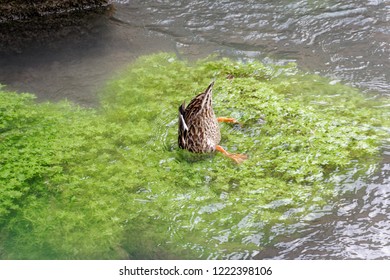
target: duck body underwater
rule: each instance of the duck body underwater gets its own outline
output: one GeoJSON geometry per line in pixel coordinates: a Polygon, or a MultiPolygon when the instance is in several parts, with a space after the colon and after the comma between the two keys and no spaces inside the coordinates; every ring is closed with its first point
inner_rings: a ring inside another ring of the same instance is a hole
{"type": "Polygon", "coordinates": [[[212,81],[205,91],[194,97],[186,107],[184,101],[179,108],[179,117],[178,141],[179,147],[194,153],[210,153],[218,151],[235,161],[237,163],[241,163],[247,159],[247,156],[243,154],[233,154],[228,152],[219,145],[221,137],[219,122],[237,123],[236,119],[223,117],[217,118],[215,115],[212,105],[212,90],[214,85],[214,81],[212,81]]]}

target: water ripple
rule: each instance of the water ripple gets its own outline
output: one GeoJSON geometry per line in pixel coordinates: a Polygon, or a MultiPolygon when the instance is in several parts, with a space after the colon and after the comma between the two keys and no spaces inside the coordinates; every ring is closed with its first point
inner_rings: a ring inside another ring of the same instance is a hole
{"type": "MultiPolygon", "coordinates": [[[[131,1],[117,10],[115,17],[123,19],[130,25],[148,28],[168,35],[178,42],[191,45],[199,45],[199,52],[204,44],[216,45],[221,53],[240,56],[247,51],[255,52],[258,57],[276,56],[282,59],[295,60],[302,66],[345,81],[353,85],[386,94],[390,88],[390,78],[386,74],[390,68],[389,61],[389,35],[390,7],[387,1],[374,0],[370,1],[358,1],[350,0],[335,3],[327,1],[260,1],[206,1],[131,1]]],[[[178,44],[179,51],[186,51],[187,45],[183,48],[178,44]]]]}
{"type": "Polygon", "coordinates": [[[290,232],[284,228],[273,227],[274,239],[281,241],[259,253],[255,258],[278,259],[390,259],[390,165],[385,162],[376,176],[372,176],[369,182],[361,182],[362,186],[350,189],[343,195],[329,208],[323,216],[303,224],[290,226],[290,232]],[[298,234],[298,238],[292,237],[298,234]]]}
{"type": "MultiPolygon", "coordinates": [[[[295,61],[303,68],[329,76],[335,81],[343,81],[366,90],[378,92],[384,96],[388,96],[390,91],[389,61],[390,43],[390,6],[387,0],[306,1],[302,0],[290,1],[285,0],[243,1],[236,0],[226,1],[144,1],[134,0],[119,8],[115,16],[128,24],[160,32],[172,38],[176,42],[177,52],[186,54],[188,48],[192,51],[197,48],[199,53],[207,55],[211,46],[224,55],[247,59],[257,58],[267,61],[295,61]]],[[[334,183],[339,185],[339,197],[333,203],[306,215],[304,219],[294,224],[277,224],[270,229],[269,244],[263,244],[264,234],[259,225],[259,232],[252,232],[243,240],[243,244],[252,243],[259,246],[267,246],[264,250],[253,252],[235,253],[227,257],[232,259],[251,258],[288,259],[390,259],[390,180],[389,149],[385,147],[385,159],[379,172],[367,174],[368,179],[345,178],[339,181],[334,177],[334,183]]],[[[277,201],[263,207],[275,208],[288,205],[289,201],[277,201]]],[[[287,220],[304,209],[288,209],[284,215],[287,220]]],[[[218,211],[222,205],[208,205],[200,212],[218,211]]],[[[227,240],[228,236],[226,232],[222,232],[214,237],[222,242],[227,240]]],[[[246,226],[251,217],[245,217],[237,226],[246,226]]]]}

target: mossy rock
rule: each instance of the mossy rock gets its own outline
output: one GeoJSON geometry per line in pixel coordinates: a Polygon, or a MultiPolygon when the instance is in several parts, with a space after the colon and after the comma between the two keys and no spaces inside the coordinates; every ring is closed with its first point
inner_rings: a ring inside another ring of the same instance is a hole
{"type": "Polygon", "coordinates": [[[287,232],[289,225],[307,221],[331,202],[340,190],[343,178],[361,178],[380,161],[380,148],[388,139],[389,115],[386,100],[369,99],[356,90],[315,75],[301,73],[293,63],[285,66],[264,65],[256,61],[244,62],[212,58],[191,63],[179,60],[174,55],[163,53],[140,58],[119,77],[111,81],[101,95],[101,107],[94,110],[79,108],[66,103],[35,103],[30,95],[18,95],[3,91],[0,95],[0,161],[1,167],[0,220],[2,227],[2,258],[105,259],[130,258],[250,258],[265,245],[275,242],[275,232],[287,232]],[[242,126],[221,125],[222,144],[228,151],[249,154],[249,159],[239,166],[220,154],[196,156],[177,147],[177,109],[184,100],[188,101],[207,86],[212,79],[216,80],[214,90],[214,108],[217,115],[236,117],[242,126]]]}

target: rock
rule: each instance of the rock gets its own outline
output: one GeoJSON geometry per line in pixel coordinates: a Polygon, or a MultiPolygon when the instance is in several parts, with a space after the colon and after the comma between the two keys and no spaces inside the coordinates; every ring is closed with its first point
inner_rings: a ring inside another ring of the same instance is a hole
{"type": "Polygon", "coordinates": [[[0,1],[0,52],[19,52],[26,48],[30,48],[32,43],[37,46],[42,45],[56,44],[59,40],[70,36],[78,38],[85,36],[93,28],[100,17],[108,12],[111,8],[107,0],[42,0],[38,1],[26,0],[0,1]]]}
{"type": "Polygon", "coordinates": [[[3,1],[0,4],[0,22],[3,22],[13,20],[24,20],[47,15],[68,13],[72,12],[76,10],[89,10],[108,5],[108,0],[43,0],[39,1],[23,0],[11,0],[9,1],[3,1]]]}

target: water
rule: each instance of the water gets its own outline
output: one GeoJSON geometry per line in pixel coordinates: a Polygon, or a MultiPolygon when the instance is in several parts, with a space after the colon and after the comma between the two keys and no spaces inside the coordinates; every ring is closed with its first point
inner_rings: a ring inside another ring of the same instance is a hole
{"type": "Polygon", "coordinates": [[[352,185],[347,183],[341,186],[349,190],[330,206],[322,213],[319,213],[320,218],[311,221],[302,227],[292,226],[291,232],[300,234],[298,238],[290,237],[284,233],[274,231],[275,237],[279,240],[276,245],[261,252],[256,258],[279,259],[390,259],[390,214],[389,209],[390,189],[390,163],[384,163],[379,173],[365,181],[354,181],[352,185]]]}
{"type": "MultiPolygon", "coordinates": [[[[93,21],[77,40],[66,36],[59,42],[31,42],[28,49],[24,48],[0,54],[0,82],[15,90],[35,93],[40,100],[58,100],[67,98],[85,106],[95,106],[97,102],[96,94],[104,84],[130,62],[140,55],[160,51],[172,51],[185,58],[194,59],[207,56],[212,53],[243,59],[258,59],[266,62],[283,63],[292,61],[297,62],[300,68],[331,77],[335,82],[339,80],[361,89],[369,94],[389,96],[390,88],[390,33],[389,27],[390,15],[390,1],[383,0],[353,1],[290,1],[284,0],[270,1],[162,1],[115,1],[116,12],[93,21]]],[[[291,259],[390,259],[390,211],[389,206],[390,188],[390,146],[383,145],[383,160],[379,170],[370,172],[366,178],[339,181],[340,197],[320,212],[288,228],[274,227],[270,230],[272,243],[252,258],[291,259]]]]}
{"type": "Polygon", "coordinates": [[[144,1],[131,1],[113,16],[125,24],[157,31],[167,35],[175,40],[177,50],[186,54],[206,54],[205,46],[213,46],[217,52],[231,56],[265,58],[273,58],[278,60],[297,61],[301,67],[316,71],[347,82],[365,89],[378,91],[384,94],[388,93],[390,79],[388,75],[390,67],[389,52],[390,39],[388,26],[390,19],[390,1],[292,1],[288,0],[272,1],[237,1],[159,1],[143,5],[144,1]]]}

